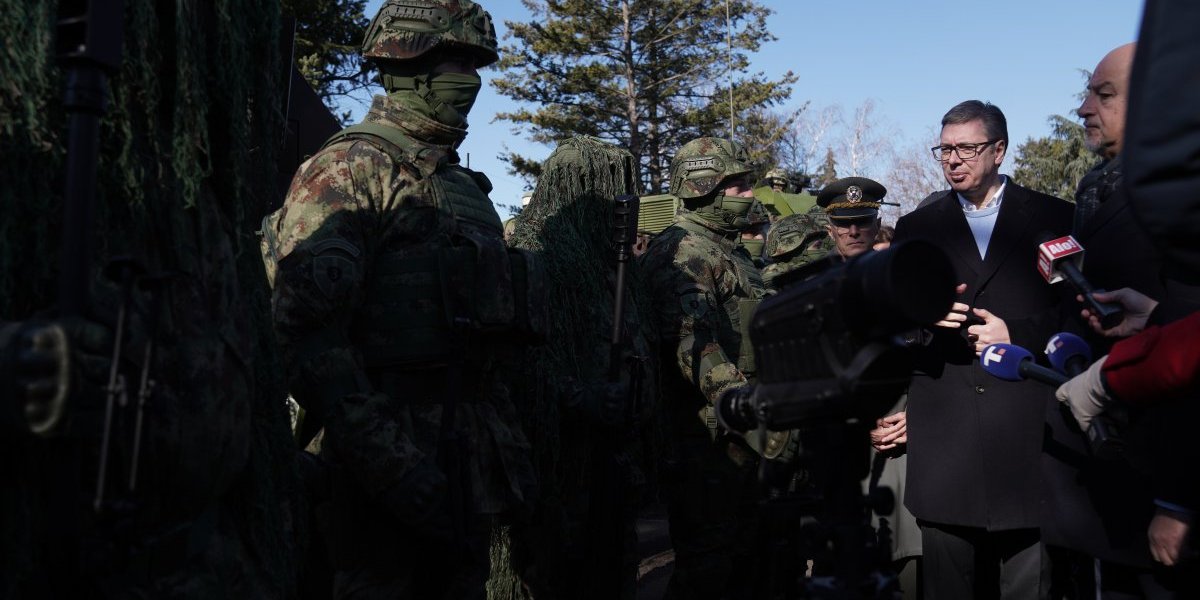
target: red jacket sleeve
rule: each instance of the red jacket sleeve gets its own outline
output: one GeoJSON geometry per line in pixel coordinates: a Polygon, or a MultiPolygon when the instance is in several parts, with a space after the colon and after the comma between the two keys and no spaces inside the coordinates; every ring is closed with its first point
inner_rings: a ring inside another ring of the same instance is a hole
{"type": "Polygon", "coordinates": [[[1147,404],[1198,392],[1198,375],[1200,371],[1200,312],[1164,326],[1154,326],[1113,346],[1103,368],[1105,381],[1115,397],[1130,403],[1147,404]]]}

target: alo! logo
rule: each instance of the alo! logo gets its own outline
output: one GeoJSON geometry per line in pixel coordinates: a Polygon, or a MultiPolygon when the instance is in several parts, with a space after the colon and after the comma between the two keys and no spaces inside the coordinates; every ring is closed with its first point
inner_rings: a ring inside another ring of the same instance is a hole
{"type": "Polygon", "coordinates": [[[1053,258],[1070,254],[1083,250],[1072,236],[1067,236],[1046,243],[1046,248],[1053,258]]]}

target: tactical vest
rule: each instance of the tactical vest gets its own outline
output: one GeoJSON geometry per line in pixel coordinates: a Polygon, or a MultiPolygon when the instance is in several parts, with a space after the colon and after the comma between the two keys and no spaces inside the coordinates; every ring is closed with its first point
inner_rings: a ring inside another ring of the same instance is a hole
{"type": "Polygon", "coordinates": [[[754,381],[756,370],[754,350],[750,340],[750,327],[753,315],[766,293],[766,287],[758,269],[745,249],[720,234],[690,220],[680,219],[676,224],[690,233],[706,237],[727,250],[730,259],[734,266],[741,290],[744,295],[737,300],[736,310],[729,313],[731,323],[737,331],[740,341],[737,350],[736,366],[750,381],[754,381]]]}
{"type": "Polygon", "coordinates": [[[547,319],[542,268],[531,252],[504,247],[501,222],[487,195],[492,186],[483,175],[448,162],[445,154],[410,138],[396,128],[366,122],[341,131],[326,142],[326,146],[349,138],[366,141],[386,152],[395,162],[418,165],[421,175],[416,192],[432,199],[438,214],[436,235],[419,247],[376,255],[366,283],[365,299],[351,326],[351,334],[368,368],[429,368],[460,360],[476,343],[494,340],[532,342],[544,337],[547,319]]]}

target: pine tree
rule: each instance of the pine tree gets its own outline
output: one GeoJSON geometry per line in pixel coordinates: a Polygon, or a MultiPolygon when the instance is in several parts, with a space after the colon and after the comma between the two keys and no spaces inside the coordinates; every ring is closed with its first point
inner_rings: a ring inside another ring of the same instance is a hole
{"type": "MultiPolygon", "coordinates": [[[[500,94],[519,102],[524,107],[496,115],[532,140],[547,145],[574,134],[592,135],[629,149],[639,161],[646,191],[659,191],[665,188],[667,163],[677,147],[700,135],[730,136],[730,73],[733,77],[733,136],[740,141],[755,139],[763,130],[763,112],[787,100],[796,77],[790,72],[773,81],[762,73],[748,73],[748,55],[775,38],[767,31],[768,9],[750,0],[732,1],[729,5],[732,53],[727,52],[725,3],[698,3],[693,0],[521,0],[533,17],[529,22],[507,22],[508,32],[500,66],[503,74],[492,83],[500,94]]],[[[513,173],[525,176],[537,174],[528,158],[510,152],[504,155],[513,173]]]]}
{"type": "Polygon", "coordinates": [[[815,177],[813,183],[816,188],[820,189],[838,179],[837,168],[832,148],[827,148],[826,154],[824,160],[815,177]]]}
{"type": "Polygon", "coordinates": [[[1055,115],[1049,118],[1052,132],[1048,137],[1027,140],[1017,148],[1017,156],[1014,162],[1013,178],[1025,187],[1071,201],[1079,181],[1097,161],[1097,156],[1086,148],[1084,127],[1061,115],[1055,115]]]}
{"type": "Polygon", "coordinates": [[[293,55],[296,67],[321,98],[327,107],[345,123],[349,120],[349,111],[338,112],[347,98],[371,86],[369,71],[358,52],[370,20],[364,14],[366,0],[281,0],[280,5],[283,13],[296,19],[293,55]]]}

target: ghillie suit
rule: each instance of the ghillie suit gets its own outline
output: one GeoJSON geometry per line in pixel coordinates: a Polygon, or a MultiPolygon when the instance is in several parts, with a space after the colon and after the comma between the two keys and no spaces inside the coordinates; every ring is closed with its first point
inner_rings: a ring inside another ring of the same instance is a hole
{"type": "MultiPolygon", "coordinates": [[[[109,110],[100,123],[95,213],[86,248],[91,264],[82,286],[90,291],[83,315],[88,330],[108,331],[98,348],[75,336],[73,390],[61,428],[48,437],[4,435],[0,440],[5,483],[0,490],[0,598],[285,598],[293,596],[293,454],[268,309],[269,296],[253,233],[264,209],[277,195],[274,169],[283,131],[279,3],[265,0],[160,3],[149,0],[125,0],[123,59],[110,81],[109,110]],[[105,483],[97,495],[106,395],[115,329],[123,306],[127,315],[117,372],[125,377],[126,400],[114,408],[105,483]],[[119,256],[132,257],[151,277],[128,279],[130,300],[104,271],[119,256]]],[[[0,11],[0,67],[5,83],[0,90],[0,215],[0,320],[29,322],[35,316],[53,317],[59,257],[67,121],[62,103],[63,73],[52,60],[57,1],[6,1],[0,11]]]]}
{"type": "Polygon", "coordinates": [[[637,565],[634,525],[639,495],[644,492],[649,424],[656,405],[656,389],[645,301],[637,276],[628,277],[625,293],[623,382],[615,385],[608,381],[616,264],[612,239],[615,197],[637,192],[637,165],[628,152],[590,137],[573,137],[563,142],[546,161],[531,204],[520,214],[510,245],[534,252],[546,268],[547,301],[552,310],[546,345],[528,350],[513,366],[514,392],[531,443],[541,498],[531,522],[515,524],[510,530],[512,545],[501,535],[493,544],[493,579],[489,586],[490,598],[633,599],[637,565]],[[503,559],[511,551],[511,565],[529,587],[525,590],[503,559]]]}

